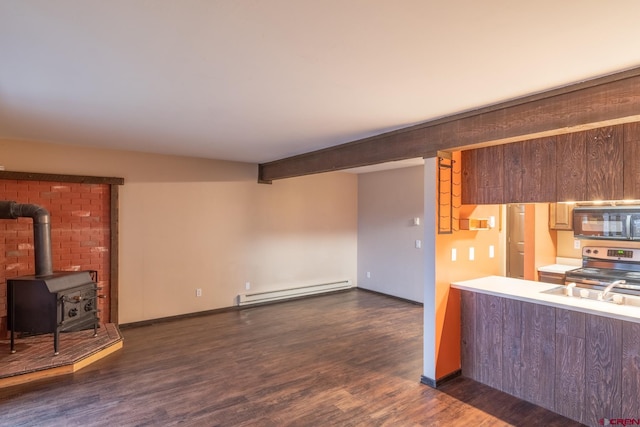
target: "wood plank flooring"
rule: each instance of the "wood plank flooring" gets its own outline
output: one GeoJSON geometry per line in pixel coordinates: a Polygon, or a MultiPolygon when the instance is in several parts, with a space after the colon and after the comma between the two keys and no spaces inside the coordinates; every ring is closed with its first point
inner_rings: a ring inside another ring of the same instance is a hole
{"type": "Polygon", "coordinates": [[[210,315],[157,323],[149,326],[122,329],[124,349],[74,374],[0,390],[0,426],[414,426],[565,426],[580,425],[563,417],[468,379],[457,378],[435,390],[419,383],[422,372],[422,307],[362,290],[346,292],[210,315]]]}

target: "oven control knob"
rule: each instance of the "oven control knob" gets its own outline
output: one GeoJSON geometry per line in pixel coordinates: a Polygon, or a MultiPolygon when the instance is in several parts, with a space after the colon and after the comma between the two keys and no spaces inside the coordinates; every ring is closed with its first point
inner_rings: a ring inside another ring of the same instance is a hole
{"type": "Polygon", "coordinates": [[[591,253],[591,249],[585,249],[585,251],[588,255],[589,254],[591,253]]]}
{"type": "Polygon", "coordinates": [[[593,252],[594,254],[598,254],[599,252],[596,248],[593,252]]]}
{"type": "Polygon", "coordinates": [[[73,308],[69,310],[68,315],[70,317],[75,317],[78,313],[78,312],[77,308],[73,308]]]}

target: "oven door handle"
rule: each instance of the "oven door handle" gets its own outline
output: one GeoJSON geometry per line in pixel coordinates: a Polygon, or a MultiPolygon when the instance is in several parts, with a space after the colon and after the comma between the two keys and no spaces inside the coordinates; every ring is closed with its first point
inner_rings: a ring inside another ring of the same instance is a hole
{"type": "Polygon", "coordinates": [[[584,284],[601,285],[604,283],[602,282],[597,280],[582,278],[575,280],[572,278],[567,277],[566,280],[567,281],[575,282],[577,284],[583,283],[584,284]]]}

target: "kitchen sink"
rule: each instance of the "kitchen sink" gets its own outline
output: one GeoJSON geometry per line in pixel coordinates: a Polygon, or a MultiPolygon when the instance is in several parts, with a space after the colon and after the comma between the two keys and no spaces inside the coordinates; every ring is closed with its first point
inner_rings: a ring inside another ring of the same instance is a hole
{"type": "MultiPolygon", "coordinates": [[[[599,296],[603,291],[592,290],[583,288],[562,286],[559,286],[545,291],[541,291],[541,293],[560,296],[566,298],[573,298],[594,300],[600,302],[599,296]]],[[[640,297],[622,294],[614,292],[610,292],[608,295],[606,300],[601,301],[601,302],[605,303],[630,306],[640,307],[640,297]]]]}

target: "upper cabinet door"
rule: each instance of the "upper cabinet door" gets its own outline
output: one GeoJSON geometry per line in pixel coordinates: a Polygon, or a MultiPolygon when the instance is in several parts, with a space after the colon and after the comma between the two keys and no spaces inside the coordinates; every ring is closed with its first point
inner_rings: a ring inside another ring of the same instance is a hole
{"type": "Polygon", "coordinates": [[[640,199],[640,122],[624,124],[624,198],[627,199],[640,199]]]}
{"type": "Polygon", "coordinates": [[[524,145],[520,142],[508,144],[504,145],[504,174],[505,178],[504,189],[504,200],[508,203],[521,203],[525,202],[523,195],[523,182],[524,178],[523,157],[524,145]]]}
{"type": "Polygon", "coordinates": [[[587,153],[586,184],[586,200],[616,200],[624,198],[623,183],[623,155],[624,151],[623,134],[623,126],[604,127],[586,131],[586,149],[587,153]]]}
{"type": "Polygon", "coordinates": [[[586,189],[586,167],[587,163],[586,152],[586,132],[578,132],[569,134],[559,135],[556,141],[556,158],[557,162],[556,179],[557,201],[580,201],[587,200],[586,189]]]}
{"type": "Polygon", "coordinates": [[[463,151],[461,156],[462,182],[461,194],[462,204],[498,204],[503,203],[503,182],[504,178],[503,159],[503,145],[494,146],[471,150],[463,151]]]}
{"type": "Polygon", "coordinates": [[[547,202],[556,200],[556,137],[549,137],[534,140],[524,141],[523,157],[523,165],[524,169],[523,180],[523,195],[526,202],[547,202]]]}
{"type": "Polygon", "coordinates": [[[504,145],[505,192],[504,199],[509,203],[548,202],[556,200],[556,142],[555,137],[549,137],[508,144],[504,145]]]}

